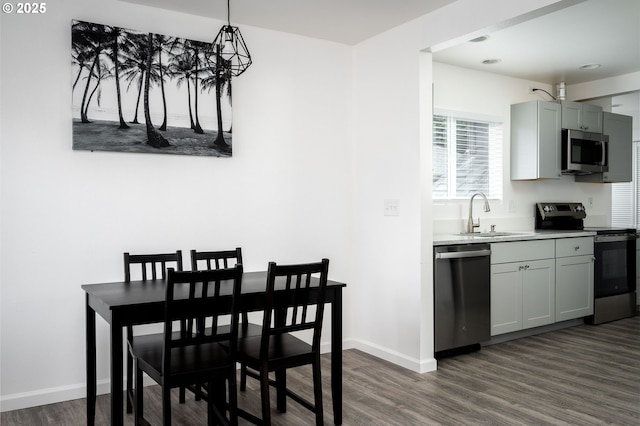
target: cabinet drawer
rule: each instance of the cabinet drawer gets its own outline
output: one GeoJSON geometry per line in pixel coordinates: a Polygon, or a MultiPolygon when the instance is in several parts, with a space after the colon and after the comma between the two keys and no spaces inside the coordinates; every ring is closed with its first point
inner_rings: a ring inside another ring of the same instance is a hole
{"type": "Polygon", "coordinates": [[[551,259],[555,257],[555,247],[553,239],[540,240],[493,243],[491,245],[491,264],[514,262],[543,259],[551,259]]]}
{"type": "Polygon", "coordinates": [[[587,255],[592,255],[594,252],[593,245],[594,247],[594,241],[593,237],[579,237],[575,238],[569,238],[557,239],[555,247],[556,253],[556,257],[565,257],[587,255]]]}

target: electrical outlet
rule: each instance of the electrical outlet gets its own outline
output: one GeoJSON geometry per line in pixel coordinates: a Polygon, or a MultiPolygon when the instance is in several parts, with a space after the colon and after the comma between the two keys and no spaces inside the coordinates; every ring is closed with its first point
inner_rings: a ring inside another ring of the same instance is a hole
{"type": "Polygon", "coordinates": [[[397,199],[385,199],[384,202],[384,216],[398,216],[400,215],[399,208],[399,200],[397,199]]]}
{"type": "Polygon", "coordinates": [[[588,207],[590,210],[593,209],[593,198],[591,197],[589,197],[587,201],[588,203],[588,207]]]}

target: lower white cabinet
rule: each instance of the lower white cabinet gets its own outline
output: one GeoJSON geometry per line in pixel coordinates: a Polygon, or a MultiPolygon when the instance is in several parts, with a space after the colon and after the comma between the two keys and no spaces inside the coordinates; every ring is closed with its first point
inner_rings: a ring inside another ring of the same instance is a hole
{"type": "Polygon", "coordinates": [[[492,336],[553,323],[555,319],[555,299],[556,267],[554,255],[555,251],[554,239],[529,241],[508,242],[492,244],[491,277],[491,332],[492,336]]]}
{"type": "Polygon", "coordinates": [[[561,321],[593,315],[594,292],[594,270],[593,237],[579,237],[579,238],[556,239],[556,309],[555,316],[557,321],[561,321]]]}
{"type": "Polygon", "coordinates": [[[594,275],[593,236],[568,238],[492,243],[491,248],[491,336],[497,335],[550,324],[557,322],[593,315],[594,289],[594,275]]]}
{"type": "Polygon", "coordinates": [[[555,320],[556,265],[554,259],[544,259],[546,260],[530,261],[526,262],[525,270],[523,276],[523,329],[552,324],[555,320]]]}

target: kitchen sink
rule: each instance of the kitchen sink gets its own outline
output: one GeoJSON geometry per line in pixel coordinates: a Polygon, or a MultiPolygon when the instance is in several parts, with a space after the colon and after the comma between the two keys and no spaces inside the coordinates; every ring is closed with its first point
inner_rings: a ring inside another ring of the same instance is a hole
{"type": "Polygon", "coordinates": [[[465,232],[461,232],[460,235],[476,237],[495,237],[512,236],[525,235],[525,233],[517,232],[500,232],[494,231],[492,232],[477,232],[471,233],[465,232]]]}

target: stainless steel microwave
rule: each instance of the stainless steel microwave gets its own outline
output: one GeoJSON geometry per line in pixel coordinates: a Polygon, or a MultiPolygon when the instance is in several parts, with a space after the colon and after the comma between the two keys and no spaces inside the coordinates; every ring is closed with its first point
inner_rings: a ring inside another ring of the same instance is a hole
{"type": "Polygon", "coordinates": [[[562,174],[587,174],[608,171],[608,147],[609,139],[608,135],[597,133],[565,129],[562,129],[562,174]]]}

